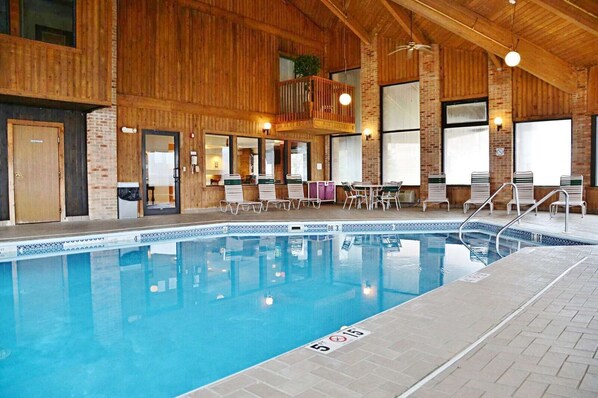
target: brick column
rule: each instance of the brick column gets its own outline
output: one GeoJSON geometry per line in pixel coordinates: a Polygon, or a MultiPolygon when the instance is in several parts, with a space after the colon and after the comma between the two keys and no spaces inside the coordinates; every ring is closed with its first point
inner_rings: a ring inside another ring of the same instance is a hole
{"type": "Polygon", "coordinates": [[[441,171],[441,112],[440,89],[440,54],[438,45],[432,45],[432,52],[419,52],[420,102],[420,145],[421,167],[421,180],[420,197],[423,201],[428,195],[428,174],[433,173],[437,173],[441,171]]]}
{"type": "Polygon", "coordinates": [[[112,219],[117,218],[117,200],[116,193],[117,171],[117,117],[116,98],[117,64],[116,60],[117,54],[117,0],[112,0],[112,62],[111,107],[97,110],[87,114],[87,160],[88,182],[88,206],[90,219],[112,219]]]}
{"type": "Polygon", "coordinates": [[[579,69],[577,72],[577,87],[575,92],[571,97],[572,125],[573,134],[572,139],[572,174],[582,174],[584,178],[584,184],[587,188],[591,183],[591,123],[591,116],[588,110],[588,103],[587,99],[588,89],[588,69],[579,69]]]}
{"type": "Polygon", "coordinates": [[[104,345],[109,345],[119,340],[122,336],[122,315],[120,282],[119,255],[119,250],[110,250],[90,253],[91,281],[93,325],[94,335],[99,342],[104,345]]]}
{"type": "MultiPolygon", "coordinates": [[[[512,68],[505,66],[499,71],[489,59],[488,64],[488,99],[489,113],[490,141],[489,150],[491,177],[491,192],[494,192],[502,183],[511,181],[514,160],[513,155],[512,84],[512,68]],[[494,117],[501,117],[503,121],[502,127],[499,132],[494,123],[494,117]],[[496,153],[497,148],[504,148],[504,155],[498,157],[496,153]]],[[[505,189],[495,198],[494,203],[503,205],[506,209],[506,203],[511,200],[512,194],[510,189],[505,189]]]]}
{"type": "Polygon", "coordinates": [[[380,179],[381,168],[380,161],[381,156],[380,151],[380,89],[378,83],[378,66],[377,37],[375,37],[371,45],[361,44],[361,73],[362,117],[362,129],[370,128],[371,132],[371,136],[370,140],[366,140],[362,133],[362,180],[374,183],[378,183],[380,179]]]}

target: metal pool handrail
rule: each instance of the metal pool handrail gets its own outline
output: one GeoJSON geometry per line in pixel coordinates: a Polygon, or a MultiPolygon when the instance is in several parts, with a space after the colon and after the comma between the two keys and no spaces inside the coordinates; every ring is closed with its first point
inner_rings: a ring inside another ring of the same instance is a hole
{"type": "Polygon", "coordinates": [[[565,224],[564,233],[568,232],[569,203],[569,193],[564,189],[560,188],[552,191],[548,194],[543,197],[542,199],[532,206],[525,212],[523,214],[519,215],[504,226],[501,229],[496,236],[496,253],[501,257],[505,257],[500,254],[499,247],[499,243],[500,235],[513,224],[538,207],[543,203],[550,197],[556,193],[565,193],[565,224]]]}
{"type": "Polygon", "coordinates": [[[515,198],[517,207],[517,213],[519,218],[520,214],[520,208],[518,190],[517,186],[512,182],[505,182],[481,205],[468,217],[461,223],[458,230],[458,234],[461,241],[463,241],[462,236],[462,232],[464,225],[480,211],[481,211],[483,207],[489,203],[499,192],[507,186],[512,186],[515,194],[515,198]]]}

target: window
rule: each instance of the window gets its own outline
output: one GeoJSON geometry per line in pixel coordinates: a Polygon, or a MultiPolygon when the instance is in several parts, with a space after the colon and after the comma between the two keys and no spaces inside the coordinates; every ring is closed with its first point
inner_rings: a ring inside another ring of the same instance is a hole
{"type": "Polygon", "coordinates": [[[283,183],[285,180],[285,175],[286,171],[284,166],[285,164],[285,148],[284,141],[278,140],[266,140],[265,143],[265,174],[269,175],[273,175],[276,183],[283,183]]]}
{"type": "Polygon", "coordinates": [[[592,149],[592,165],[593,181],[592,186],[598,186],[598,115],[592,117],[592,128],[593,134],[592,138],[593,142],[592,149]]]}
{"type": "Polygon", "coordinates": [[[258,175],[259,169],[259,138],[237,137],[237,148],[236,165],[237,171],[240,176],[243,183],[246,184],[255,184],[257,180],[256,176],[258,175]]]}
{"type": "Polygon", "coordinates": [[[358,135],[331,137],[332,179],[337,185],[343,182],[362,181],[362,142],[361,134],[358,135]]]}
{"type": "Polygon", "coordinates": [[[290,174],[296,174],[301,175],[303,181],[309,181],[309,171],[308,167],[309,153],[309,147],[308,143],[304,142],[290,141],[290,174]]]}
{"type": "Polygon", "coordinates": [[[345,83],[355,88],[353,96],[352,101],[354,105],[355,119],[355,131],[361,133],[362,129],[361,124],[361,100],[360,77],[360,69],[352,69],[345,72],[332,73],[330,79],[338,82],[345,83]]]}
{"type": "Polygon", "coordinates": [[[447,184],[460,185],[469,185],[471,181],[471,173],[475,171],[489,171],[489,134],[487,100],[478,100],[458,103],[443,103],[443,167],[447,184]]]}
{"type": "Polygon", "coordinates": [[[9,0],[0,0],[0,33],[7,34],[9,34],[9,10],[8,8],[9,4],[9,0]]]}
{"type": "Polygon", "coordinates": [[[403,181],[403,185],[420,185],[420,129],[419,90],[419,82],[408,83],[382,87],[382,136],[383,180],[388,181],[403,181]]]}
{"type": "Polygon", "coordinates": [[[570,119],[559,120],[527,122],[515,123],[515,171],[532,171],[534,175],[534,184],[538,185],[559,186],[561,175],[569,175],[571,171],[571,143],[572,125],[570,119]]]}
{"type": "Polygon", "coordinates": [[[294,69],[295,63],[292,59],[281,56],[279,58],[279,81],[283,81],[290,80],[295,78],[294,69]]]}
{"type": "Polygon", "coordinates": [[[75,45],[75,0],[21,0],[21,36],[25,38],[41,41],[48,43],[74,47],[75,45]]]}
{"type": "Polygon", "coordinates": [[[230,151],[229,147],[230,137],[221,135],[213,135],[205,134],[205,161],[206,185],[223,185],[223,181],[222,176],[230,173],[230,151]]]}

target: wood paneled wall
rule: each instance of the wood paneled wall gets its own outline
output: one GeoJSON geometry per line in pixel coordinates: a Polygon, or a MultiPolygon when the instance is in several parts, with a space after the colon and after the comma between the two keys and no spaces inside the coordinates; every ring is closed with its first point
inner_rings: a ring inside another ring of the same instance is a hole
{"type": "Polygon", "coordinates": [[[598,114],[598,65],[589,68],[588,79],[588,111],[593,114],[598,114]]]}
{"type": "Polygon", "coordinates": [[[360,40],[351,30],[347,28],[343,31],[342,23],[339,23],[336,29],[329,32],[329,41],[327,47],[326,67],[329,71],[336,72],[344,70],[345,65],[344,61],[346,57],[346,65],[347,69],[353,69],[361,67],[361,44],[360,40]]]}
{"type": "Polygon", "coordinates": [[[112,2],[104,0],[77,1],[77,13],[76,48],[54,45],[14,36],[0,34],[0,94],[8,96],[17,96],[95,105],[110,105],[111,67],[111,28],[112,2]]]}
{"type": "Polygon", "coordinates": [[[406,51],[400,51],[388,56],[388,54],[396,49],[398,45],[404,44],[403,41],[385,37],[378,37],[378,83],[381,85],[386,85],[412,81],[419,80],[419,64],[417,50],[410,60],[406,51]]]}
{"type": "Polygon", "coordinates": [[[441,78],[442,82],[441,93],[441,97],[443,101],[448,101],[464,99],[479,98],[488,96],[488,61],[486,52],[470,51],[441,47],[441,78]]]}
{"type": "Polygon", "coordinates": [[[571,110],[570,105],[571,95],[562,91],[519,68],[513,68],[513,120],[520,121],[547,118],[567,117],[571,115],[571,110]]]}

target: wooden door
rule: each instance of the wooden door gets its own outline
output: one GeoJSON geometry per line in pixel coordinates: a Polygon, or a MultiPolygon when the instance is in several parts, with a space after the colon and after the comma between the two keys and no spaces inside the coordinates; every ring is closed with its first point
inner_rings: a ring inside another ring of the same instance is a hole
{"type": "Polygon", "coordinates": [[[14,192],[15,223],[28,223],[60,221],[61,217],[59,148],[59,129],[54,127],[27,125],[13,125],[13,170],[14,192]]]}

